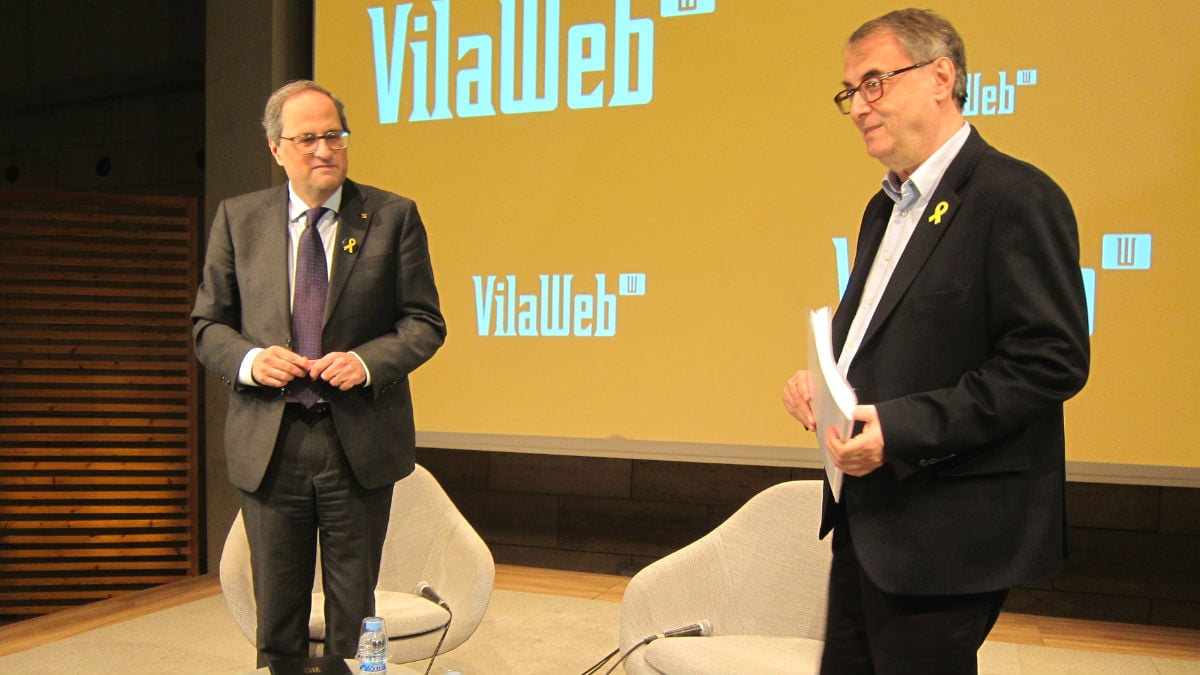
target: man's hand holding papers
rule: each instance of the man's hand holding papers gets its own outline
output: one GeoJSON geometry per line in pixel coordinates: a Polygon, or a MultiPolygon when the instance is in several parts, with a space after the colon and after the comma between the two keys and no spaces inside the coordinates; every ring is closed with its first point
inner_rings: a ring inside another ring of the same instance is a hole
{"type": "Polygon", "coordinates": [[[809,321],[810,337],[808,346],[810,414],[807,419],[800,419],[806,426],[815,429],[819,446],[821,450],[829,483],[835,500],[840,499],[843,472],[830,452],[831,439],[835,434],[837,439],[849,439],[853,424],[853,415],[857,402],[855,394],[843,375],[838,371],[832,350],[831,319],[830,308],[824,307],[810,313],[809,321]]]}

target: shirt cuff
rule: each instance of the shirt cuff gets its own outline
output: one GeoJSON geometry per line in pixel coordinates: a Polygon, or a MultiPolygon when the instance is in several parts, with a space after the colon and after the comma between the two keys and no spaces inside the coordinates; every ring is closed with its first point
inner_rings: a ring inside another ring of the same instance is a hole
{"type": "Polygon", "coordinates": [[[364,360],[354,351],[347,352],[354,356],[361,364],[365,374],[365,380],[362,386],[368,388],[371,384],[371,373],[364,360]]]}
{"type": "Polygon", "coordinates": [[[252,372],[252,366],[255,359],[259,353],[263,351],[263,348],[251,348],[243,358],[239,370],[237,380],[238,384],[245,386],[252,387],[262,386],[254,378],[252,372]]]}

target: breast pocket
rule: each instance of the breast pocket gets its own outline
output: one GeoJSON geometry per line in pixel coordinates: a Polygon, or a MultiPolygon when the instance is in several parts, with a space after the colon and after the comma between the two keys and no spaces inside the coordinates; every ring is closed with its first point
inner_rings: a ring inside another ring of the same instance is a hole
{"type": "Polygon", "coordinates": [[[929,312],[962,307],[969,303],[972,286],[968,285],[962,287],[923,293],[913,296],[913,306],[917,312],[929,312]]]}
{"type": "Polygon", "coordinates": [[[390,273],[394,266],[394,258],[389,254],[375,255],[365,255],[357,261],[350,273],[350,281],[358,285],[364,284],[373,285],[377,283],[380,278],[390,273]]]}

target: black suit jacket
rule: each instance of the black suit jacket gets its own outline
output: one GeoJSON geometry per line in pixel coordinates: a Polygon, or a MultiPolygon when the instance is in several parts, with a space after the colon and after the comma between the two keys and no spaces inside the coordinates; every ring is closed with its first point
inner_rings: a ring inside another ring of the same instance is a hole
{"type": "MultiPolygon", "coordinates": [[[[1001,589],[1057,574],[1065,554],[1065,454],[1062,402],[1080,390],[1087,378],[1089,359],[1088,327],[1075,217],[1065,193],[1042,171],[994,150],[974,130],[938,185],[884,292],[847,376],[861,403],[877,405],[884,437],[885,465],[863,478],[846,477],[841,505],[827,498],[822,523],[822,537],[843,517],[847,519],[857,555],[872,580],[886,592],[916,594],[959,594],[1001,589]],[[940,203],[946,203],[939,224],[933,216],[940,203]]],[[[894,203],[881,191],[865,209],[854,266],[845,295],[834,317],[834,347],[840,353],[894,203]]]]}
{"type": "MultiPolygon", "coordinates": [[[[382,190],[348,181],[344,183],[322,343],[324,352],[355,351],[369,367],[372,385],[343,392],[330,387],[327,394],[340,442],[358,481],[366,488],[382,487],[406,476],[414,466],[415,435],[408,374],[431,357],[444,341],[445,328],[428,253],[426,233],[414,201],[382,190]]],[[[201,363],[230,387],[224,440],[230,479],[239,489],[256,491],[270,461],[285,404],[285,390],[237,385],[237,374],[244,356],[251,348],[291,344],[291,320],[287,254],[288,193],[286,185],[224,200],[218,207],[210,235],[203,275],[192,314],[195,349],[201,363]]]]}

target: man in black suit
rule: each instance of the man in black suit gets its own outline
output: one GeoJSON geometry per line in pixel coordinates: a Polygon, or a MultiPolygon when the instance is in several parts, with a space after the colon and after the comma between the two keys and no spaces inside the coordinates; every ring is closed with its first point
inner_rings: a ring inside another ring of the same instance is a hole
{"type": "MultiPolygon", "coordinates": [[[[883,187],[864,211],[851,278],[833,321],[834,351],[858,397],[855,433],[847,440],[826,429],[831,459],[846,475],[838,502],[827,488],[820,533],[834,532],[828,619],[821,673],[977,673],[977,651],[993,625],[1010,587],[1056,575],[1065,555],[1063,402],[1080,390],[1088,378],[1088,329],[1075,218],[1066,195],[1046,174],[989,146],[963,118],[966,70],[963,42],[950,24],[932,12],[905,9],[866,23],[851,36],[845,53],[844,88],[834,100],[862,134],[868,153],[888,168],[883,187]]],[[[782,397],[789,412],[810,429],[815,426],[807,370],[789,378],[782,397]]]]}
{"type": "Polygon", "coordinates": [[[444,341],[445,328],[429,257],[425,230],[415,205],[410,199],[347,180],[349,128],[341,101],[312,81],[297,81],[280,88],[269,98],[263,119],[269,150],[288,176],[286,185],[224,200],[217,208],[192,318],[195,349],[202,364],[230,387],[225,437],[230,480],[242,491],[242,508],[250,547],[257,611],[259,666],[273,657],[308,655],[311,594],[319,539],[325,596],[326,654],[354,657],[362,618],[375,614],[374,595],[394,483],[413,471],[415,436],[408,374],[430,358],[444,341]]]}

